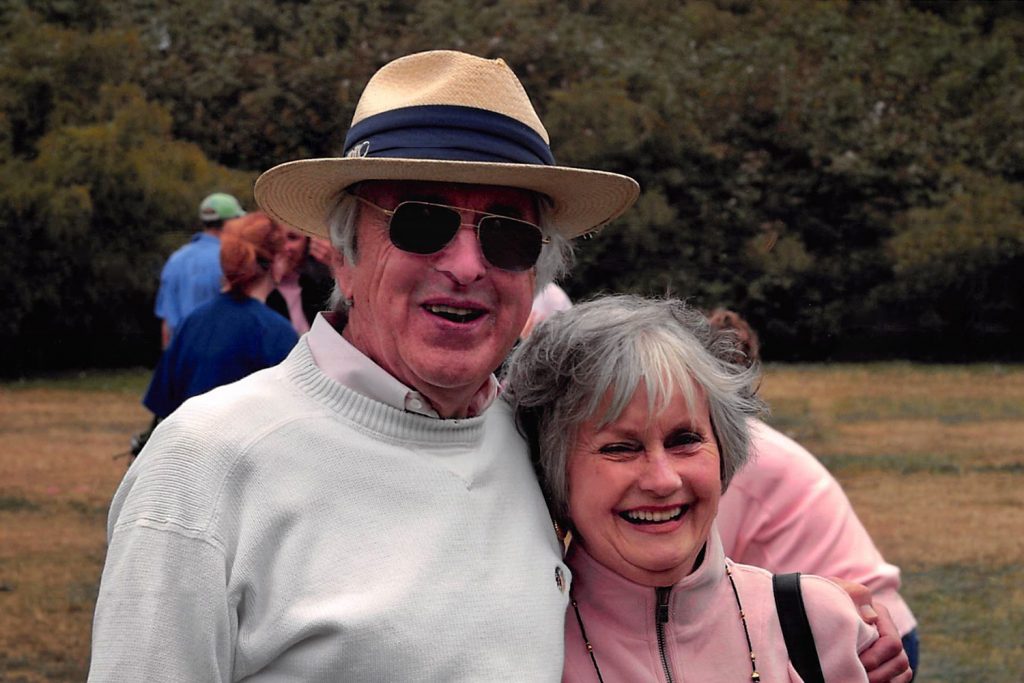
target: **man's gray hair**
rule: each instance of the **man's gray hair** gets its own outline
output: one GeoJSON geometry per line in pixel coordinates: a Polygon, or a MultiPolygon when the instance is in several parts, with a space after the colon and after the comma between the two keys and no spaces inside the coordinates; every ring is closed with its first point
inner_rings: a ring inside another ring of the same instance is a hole
{"type": "Polygon", "coordinates": [[[533,330],[511,356],[504,396],[515,412],[518,427],[528,440],[541,483],[554,517],[572,527],[568,512],[567,464],[580,424],[594,417],[601,428],[619,418],[642,383],[646,386],[649,414],[653,418],[669,405],[676,390],[682,391],[691,410],[697,405],[698,388],[705,394],[720,455],[722,492],[748,458],[750,443],[748,420],[765,409],[755,392],[760,369],[730,362],[735,356],[735,343],[731,336],[714,332],[701,312],[676,299],[645,299],[631,294],[595,299],[554,315],[533,330]],[[603,415],[597,415],[607,396],[609,401],[603,415]]]}
{"type": "MultiPolygon", "coordinates": [[[[571,243],[551,228],[549,207],[542,197],[537,201],[540,229],[551,242],[544,244],[536,266],[535,294],[539,293],[545,286],[567,272],[573,262],[573,251],[571,243]]],[[[356,228],[361,205],[351,192],[356,188],[352,187],[343,193],[338,203],[330,215],[328,223],[330,240],[333,247],[344,259],[346,263],[355,263],[357,259],[356,228]]],[[[330,299],[329,306],[331,310],[344,310],[347,306],[346,298],[336,282],[330,299]]]]}

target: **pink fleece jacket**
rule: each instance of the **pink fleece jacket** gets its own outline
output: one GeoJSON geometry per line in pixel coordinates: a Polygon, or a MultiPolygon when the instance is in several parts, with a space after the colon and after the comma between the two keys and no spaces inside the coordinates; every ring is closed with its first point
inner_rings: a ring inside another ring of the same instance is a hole
{"type": "MultiPolygon", "coordinates": [[[[726,562],[730,563],[754,650],[761,682],[800,681],[789,661],[774,603],[771,574],[759,568],[735,564],[725,558],[717,531],[712,532],[702,566],[670,589],[666,621],[661,626],[667,665],[674,683],[688,682],[742,683],[751,680],[751,661],[735,598],[725,571],[726,562]]],[[[583,548],[573,547],[567,560],[573,572],[572,595],[577,601],[585,629],[604,681],[608,683],[666,681],[658,635],[656,589],[635,584],[596,562],[583,548]]],[[[846,683],[858,683],[868,680],[857,655],[877,639],[877,632],[861,620],[847,594],[833,582],[816,576],[803,576],[801,585],[807,613],[817,644],[825,680],[846,683]]],[[[598,680],[571,605],[566,613],[566,646],[563,682],[589,682],[598,680]]]]}
{"type": "Polygon", "coordinates": [[[796,442],[761,422],[751,421],[753,459],[734,477],[720,503],[717,521],[726,555],[737,562],[759,566],[776,573],[797,571],[840,578],[867,585],[876,600],[888,609],[901,635],[909,633],[917,624],[911,610],[899,594],[900,569],[885,561],[857,516],[839,484],[815,457],[796,442]]]}

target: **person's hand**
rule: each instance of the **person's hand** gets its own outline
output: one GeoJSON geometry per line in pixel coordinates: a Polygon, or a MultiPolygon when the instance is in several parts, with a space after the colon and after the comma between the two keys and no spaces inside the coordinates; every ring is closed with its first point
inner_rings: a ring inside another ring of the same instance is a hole
{"type": "Polygon", "coordinates": [[[271,274],[275,287],[280,284],[284,276],[288,274],[291,264],[288,253],[284,251],[280,251],[275,255],[271,264],[271,274]]]}
{"type": "Polygon", "coordinates": [[[316,237],[311,237],[309,245],[309,254],[318,261],[327,266],[331,266],[333,257],[334,251],[330,243],[327,239],[316,237]]]}
{"type": "Polygon", "coordinates": [[[874,605],[870,591],[865,586],[835,577],[830,577],[849,594],[863,620],[877,628],[880,637],[858,656],[868,675],[869,683],[909,683],[914,677],[898,631],[887,609],[881,605],[874,605]]]}

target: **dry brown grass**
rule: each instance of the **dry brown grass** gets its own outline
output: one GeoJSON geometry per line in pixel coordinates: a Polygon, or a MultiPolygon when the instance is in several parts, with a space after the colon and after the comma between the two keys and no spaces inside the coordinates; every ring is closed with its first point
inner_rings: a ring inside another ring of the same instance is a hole
{"type": "Polygon", "coordinates": [[[919,620],[923,654],[917,681],[1019,681],[1024,674],[1024,512],[1024,368],[996,366],[925,367],[902,364],[862,366],[791,366],[767,368],[762,393],[773,406],[773,422],[803,442],[831,468],[887,559],[904,569],[904,592],[919,620]]]}
{"type": "MultiPolygon", "coordinates": [[[[762,392],[774,407],[773,423],[800,439],[833,470],[888,559],[904,567],[905,593],[921,622],[923,661],[918,681],[1018,681],[1024,671],[1024,520],[1024,368],[985,366],[935,368],[900,364],[859,366],[769,366],[762,392]]],[[[138,401],[147,376],[141,372],[114,390],[90,379],[25,387],[0,387],[0,681],[81,681],[87,672],[91,616],[104,553],[105,509],[128,463],[111,455],[126,449],[130,434],[144,427],[149,417],[138,401]]]]}
{"type": "Polygon", "coordinates": [[[0,389],[0,583],[4,590],[0,594],[0,681],[84,681],[88,660],[91,616],[105,549],[105,514],[110,498],[126,468],[126,460],[111,457],[127,447],[129,435],[145,426],[147,415],[136,392],[51,390],[43,389],[0,389]]]}
{"type": "Polygon", "coordinates": [[[909,570],[944,563],[1024,564],[1024,384],[1024,370],[995,366],[932,368],[897,364],[876,366],[768,368],[761,393],[777,407],[775,417],[807,445],[832,468],[887,558],[909,570]],[[1004,415],[1018,413],[1017,419],[1005,419],[1004,415]]]}
{"type": "Polygon", "coordinates": [[[945,564],[981,565],[994,568],[1004,566],[1024,566],[1024,495],[1021,474],[975,474],[952,475],[920,473],[909,476],[880,475],[868,472],[842,478],[842,482],[865,525],[870,531],[886,558],[908,571],[918,571],[945,564]]]}

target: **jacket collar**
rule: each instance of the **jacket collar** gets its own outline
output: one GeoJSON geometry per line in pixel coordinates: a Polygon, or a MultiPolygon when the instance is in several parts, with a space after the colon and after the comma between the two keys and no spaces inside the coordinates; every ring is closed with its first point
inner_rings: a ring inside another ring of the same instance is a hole
{"type": "MultiPolygon", "coordinates": [[[[568,549],[567,561],[573,573],[572,591],[580,606],[587,605],[587,611],[601,614],[602,618],[625,632],[635,632],[650,628],[656,610],[657,592],[655,588],[634,583],[600,564],[577,542],[568,549]]],[[[704,615],[715,597],[715,588],[724,580],[725,556],[717,528],[713,526],[701,566],[674,585],[669,595],[669,620],[674,631],[683,636],[690,629],[699,629],[704,615]]]]}

